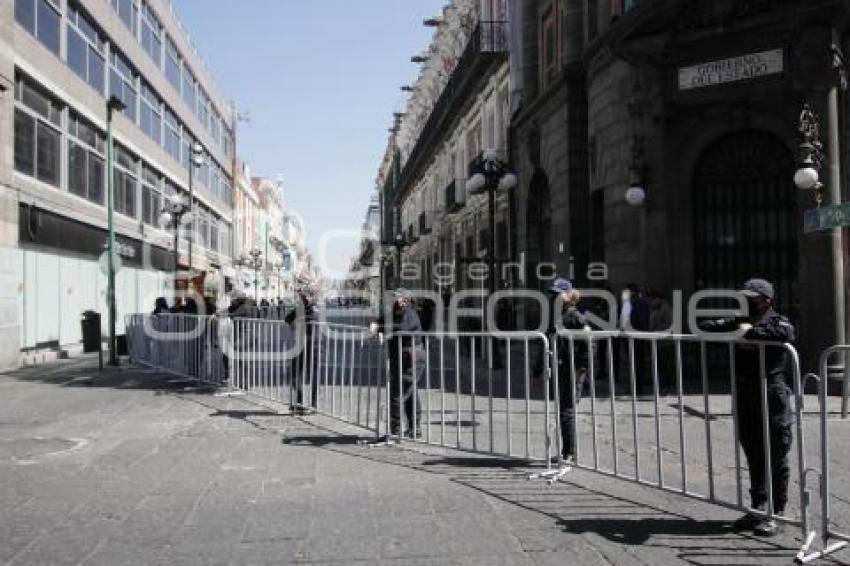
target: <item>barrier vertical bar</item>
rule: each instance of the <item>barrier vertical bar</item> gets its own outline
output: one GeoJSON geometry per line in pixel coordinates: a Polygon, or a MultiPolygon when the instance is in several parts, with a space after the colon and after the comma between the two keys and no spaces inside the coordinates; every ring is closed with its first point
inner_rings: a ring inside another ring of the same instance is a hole
{"type": "Polygon", "coordinates": [[[529,341],[526,336],[524,339],[525,392],[525,457],[530,459],[530,429],[531,425],[530,402],[530,382],[529,345],[529,341]]]}
{"type": "Polygon", "coordinates": [[[371,407],[371,402],[373,390],[372,368],[373,358],[371,344],[371,338],[367,337],[365,343],[366,363],[366,389],[367,393],[366,408],[366,426],[368,429],[370,425],[371,407]]]}
{"type": "Polygon", "coordinates": [[[418,346],[416,340],[416,336],[410,336],[411,377],[412,381],[411,388],[412,399],[410,404],[413,415],[406,415],[408,420],[412,425],[409,433],[412,439],[416,441],[418,429],[418,420],[417,418],[419,406],[418,387],[418,369],[417,354],[418,346]]]}
{"type": "MultiPolygon", "coordinates": [[[[593,452],[593,469],[599,470],[598,444],[596,414],[595,367],[594,356],[589,357],[591,408],[591,436],[593,452]]],[[[611,345],[612,341],[607,337],[606,342],[607,346],[606,357],[610,358],[614,357],[611,345]]],[[[592,338],[588,335],[588,346],[592,345],[592,338]]]]}
{"type": "Polygon", "coordinates": [[[736,499],[739,507],[743,507],[743,498],[742,475],[740,456],[740,442],[738,424],[739,420],[738,409],[737,378],[737,372],[735,356],[735,346],[733,342],[728,345],[728,352],[730,367],[731,402],[732,424],[734,439],[734,458],[736,474],[736,499]]]}
{"type": "MultiPolygon", "coordinates": [[[[681,465],[681,492],[686,495],[688,480],[687,474],[686,447],[686,438],[684,424],[684,404],[683,381],[683,367],[682,344],[680,339],[676,339],[676,359],[677,373],[676,378],[677,382],[679,433],[681,465]]],[[[661,485],[661,479],[659,476],[659,485],[661,485]]]]}
{"type": "Polygon", "coordinates": [[[397,387],[398,411],[397,436],[400,443],[403,439],[404,427],[402,416],[404,415],[403,382],[403,338],[399,337],[397,341],[397,357],[398,367],[397,376],[397,387]]]}
{"type": "Polygon", "coordinates": [[[474,337],[470,335],[471,357],[470,355],[471,377],[471,413],[470,420],[472,431],[472,440],[473,450],[477,450],[477,429],[476,422],[477,417],[476,410],[476,341],[474,337]]]}
{"type": "Polygon", "coordinates": [[[547,469],[551,469],[551,449],[552,445],[551,438],[551,394],[550,390],[552,375],[552,371],[549,358],[550,354],[548,344],[544,341],[542,345],[543,354],[544,388],[544,449],[544,457],[547,469]]]}
{"type": "Polygon", "coordinates": [[[507,455],[512,456],[511,412],[511,400],[512,396],[511,391],[512,368],[511,361],[511,350],[512,346],[511,339],[507,337],[506,342],[506,404],[505,408],[506,416],[507,455]]]}
{"type": "Polygon", "coordinates": [[[612,453],[614,474],[618,476],[619,470],[618,437],[616,401],[616,385],[615,381],[613,355],[609,359],[609,392],[611,416],[612,444],[612,453]]]}
{"type": "Polygon", "coordinates": [[[323,393],[322,397],[324,412],[328,412],[330,405],[328,401],[329,393],[330,354],[331,334],[330,327],[322,326],[326,336],[325,347],[325,360],[323,376],[323,393]]]}
{"type": "MultiPolygon", "coordinates": [[[[559,356],[560,341],[557,332],[552,335],[551,347],[550,352],[545,352],[544,356],[551,356],[550,372],[552,377],[553,384],[552,385],[554,402],[555,424],[555,438],[554,445],[556,449],[556,456],[560,462],[564,450],[562,438],[563,437],[562,424],[561,401],[560,380],[561,382],[559,356]]],[[[546,394],[544,403],[547,409],[552,402],[546,394]]],[[[570,360],[574,359],[574,351],[570,351],[570,360]]],[[[549,419],[547,418],[546,426],[548,431],[549,423],[549,419]]],[[[547,460],[551,458],[547,452],[547,460]]]]}
{"type": "Polygon", "coordinates": [[[633,443],[635,457],[635,477],[639,482],[641,477],[640,466],[639,433],[638,426],[637,391],[636,381],[637,381],[635,362],[635,351],[633,338],[629,338],[630,381],[632,413],[633,443]]]}
{"type": "Polygon", "coordinates": [[[707,468],[709,491],[709,499],[715,501],[715,487],[713,465],[713,450],[711,434],[711,423],[710,400],[709,396],[710,390],[710,386],[708,374],[707,353],[707,344],[704,342],[700,342],[701,369],[704,407],[704,417],[706,440],[707,468]]]}
{"type": "Polygon", "coordinates": [[[424,337],[425,349],[425,360],[426,390],[426,442],[431,443],[431,393],[432,389],[431,384],[430,342],[430,337],[424,337]]]}
{"type": "MultiPolygon", "coordinates": [[[[652,383],[652,396],[655,409],[655,457],[658,468],[658,487],[664,488],[664,461],[661,450],[662,443],[661,434],[661,403],[659,398],[658,383],[658,365],[653,362],[652,383]]],[[[653,350],[653,358],[657,357],[657,353],[653,350]]],[[[684,460],[685,456],[683,452],[682,459],[684,460]]]]}
{"type": "Polygon", "coordinates": [[[488,354],[488,405],[489,427],[489,451],[494,452],[494,430],[493,407],[493,367],[494,363],[493,356],[493,337],[489,336],[487,342],[489,351],[488,354]]]}
{"type": "Polygon", "coordinates": [[[456,408],[456,445],[459,449],[461,446],[461,424],[460,420],[461,412],[460,372],[460,355],[461,339],[459,335],[455,342],[455,386],[456,408]]]}
{"type": "Polygon", "coordinates": [[[441,422],[440,443],[441,445],[445,445],[445,375],[444,352],[444,347],[445,337],[441,335],[439,339],[440,378],[440,402],[441,406],[440,415],[441,422]]]}
{"type": "MultiPolygon", "coordinates": [[[[357,348],[355,353],[353,367],[356,367],[357,383],[357,417],[356,421],[359,426],[361,424],[362,414],[362,390],[363,372],[361,366],[364,349],[364,339],[362,335],[360,337],[360,346],[357,348]]],[[[366,425],[368,428],[368,421],[366,425]]]]}
{"type": "Polygon", "coordinates": [[[766,372],[765,349],[764,344],[759,344],[759,371],[760,391],[762,415],[762,428],[765,463],[765,484],[767,496],[767,509],[768,517],[774,517],[775,511],[773,497],[771,447],[769,405],[767,395],[767,377],[766,372]]]}

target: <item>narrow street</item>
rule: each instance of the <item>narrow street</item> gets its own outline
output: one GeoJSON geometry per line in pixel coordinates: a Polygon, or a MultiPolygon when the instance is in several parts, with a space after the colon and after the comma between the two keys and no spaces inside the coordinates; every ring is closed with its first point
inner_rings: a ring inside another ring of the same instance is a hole
{"type": "Polygon", "coordinates": [[[7,564],[371,564],[772,564],[789,562],[799,544],[793,531],[771,541],[728,532],[734,512],[585,472],[573,471],[566,482],[552,486],[527,480],[524,464],[406,443],[403,448],[369,448],[359,444],[365,433],[325,417],[296,417],[268,403],[252,402],[250,397],[217,397],[208,392],[186,391],[154,372],[127,368],[98,373],[94,359],[86,358],[0,375],[0,562],[7,564]]]}

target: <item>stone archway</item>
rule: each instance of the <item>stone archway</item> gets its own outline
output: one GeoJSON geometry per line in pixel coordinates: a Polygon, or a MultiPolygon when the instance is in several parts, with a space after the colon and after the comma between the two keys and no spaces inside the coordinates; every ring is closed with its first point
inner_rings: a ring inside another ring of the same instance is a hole
{"type": "Polygon", "coordinates": [[[776,285],[778,303],[786,314],[796,314],[798,298],[795,293],[799,270],[798,236],[800,228],[796,189],[793,184],[794,157],[781,140],[771,133],[760,130],[741,130],[726,135],[709,145],[701,154],[695,167],[693,184],[694,276],[696,289],[735,289],[749,277],[765,277],[776,285]]]}

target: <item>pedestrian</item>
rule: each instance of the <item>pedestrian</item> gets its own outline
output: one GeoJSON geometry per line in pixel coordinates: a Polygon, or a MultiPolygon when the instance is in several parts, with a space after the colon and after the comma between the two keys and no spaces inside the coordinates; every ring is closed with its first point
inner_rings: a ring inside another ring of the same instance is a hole
{"type": "MultiPolygon", "coordinates": [[[[593,343],[588,341],[589,336],[577,336],[572,340],[565,336],[556,334],[558,329],[555,321],[560,320],[562,328],[569,331],[592,331],[585,317],[577,308],[582,296],[567,278],[557,277],[548,288],[551,315],[548,334],[552,344],[557,339],[558,355],[555,361],[557,369],[561,434],[561,462],[568,464],[574,463],[576,454],[575,425],[576,406],[580,399],[589,374],[590,357],[595,350],[593,343]],[[575,382],[572,381],[572,371],[575,367],[575,382]]],[[[541,378],[544,368],[542,355],[534,364],[534,374],[541,378]]]]}
{"type": "MultiPolygon", "coordinates": [[[[215,314],[213,318],[216,319],[223,318],[229,320],[229,332],[224,333],[230,341],[230,349],[235,352],[241,346],[242,338],[238,325],[234,323],[235,319],[240,318],[247,318],[249,314],[246,294],[242,291],[238,289],[233,289],[230,294],[230,305],[225,309],[215,314]]],[[[229,381],[231,369],[230,362],[230,357],[225,353],[228,349],[227,339],[219,341],[222,352],[222,357],[224,374],[223,381],[229,381]]]]}
{"type": "MultiPolygon", "coordinates": [[[[641,287],[635,283],[630,283],[622,290],[618,321],[618,329],[622,332],[649,332],[651,324],[651,310],[649,304],[645,298],[641,287]]],[[[634,356],[634,372],[637,390],[641,392],[647,392],[652,386],[649,368],[648,341],[633,338],[634,356]]],[[[619,337],[616,351],[618,358],[616,365],[621,383],[631,383],[632,358],[629,346],[630,340],[626,337],[619,337]]]]}
{"type": "Polygon", "coordinates": [[[765,515],[767,500],[766,482],[771,481],[774,515],[783,516],[787,502],[790,468],[788,456],[793,440],[792,426],[795,420],[791,398],[791,362],[785,347],[777,346],[764,348],[764,375],[761,374],[760,348],[744,341],[792,343],[796,338],[794,326],[788,319],[777,312],[774,305],[775,293],[773,285],[764,279],[751,279],[745,283],[741,292],[748,300],[748,316],[740,319],[728,319],[705,322],[700,325],[701,329],[711,332],[745,331],[743,342],[735,346],[737,417],[738,435],[746,458],[749,471],[751,501],[753,512],[749,512],[735,522],[734,527],[740,531],[751,531],[758,536],[773,536],[779,533],[779,526],[772,517],[765,515]],[[768,418],[770,457],[772,477],[766,478],[764,418],[768,418]],[[763,416],[761,387],[763,378],[766,382],[768,415],[763,416]]]}
{"type": "MultiPolygon", "coordinates": [[[[412,437],[418,436],[421,431],[419,426],[420,408],[414,385],[419,375],[413,375],[414,358],[418,358],[418,340],[413,336],[399,336],[397,332],[421,332],[421,322],[412,302],[409,292],[403,288],[398,288],[393,292],[394,298],[392,320],[388,322],[381,317],[370,325],[372,333],[383,332],[388,335],[387,346],[390,371],[389,389],[390,393],[390,434],[394,436],[402,436],[401,419],[401,405],[403,405],[407,426],[407,436],[412,437]]],[[[420,358],[417,362],[418,369],[424,369],[420,358]]]]}
{"type": "Polygon", "coordinates": [[[184,308],[184,301],[182,296],[179,295],[175,297],[173,306],[170,308],[169,312],[173,314],[179,314],[183,312],[184,308]]]}
{"type": "Polygon", "coordinates": [[[168,314],[169,312],[169,308],[166,299],[163,297],[158,297],[155,301],[154,309],[152,313],[153,315],[168,314]]]}
{"type": "MultiPolygon", "coordinates": [[[[285,316],[285,321],[290,326],[295,342],[296,352],[290,364],[290,378],[295,383],[296,393],[296,403],[292,410],[299,414],[305,414],[307,410],[307,405],[305,397],[305,389],[309,387],[310,395],[309,404],[315,411],[318,391],[318,382],[306,374],[307,364],[307,351],[313,343],[312,339],[316,317],[315,309],[310,295],[307,291],[299,290],[299,297],[304,309],[295,308],[285,316]]],[[[315,351],[311,351],[311,355],[315,356],[315,351]]]]}

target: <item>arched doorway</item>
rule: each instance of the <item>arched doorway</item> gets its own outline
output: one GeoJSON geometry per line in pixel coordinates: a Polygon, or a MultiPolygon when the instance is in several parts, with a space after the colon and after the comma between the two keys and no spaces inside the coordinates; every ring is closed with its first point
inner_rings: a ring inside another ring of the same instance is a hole
{"type": "MultiPolygon", "coordinates": [[[[537,276],[539,263],[552,262],[552,236],[551,203],[548,177],[542,169],[537,168],[530,181],[528,201],[526,213],[526,228],[525,287],[530,289],[541,290],[541,283],[537,276]]],[[[540,320],[540,315],[537,303],[533,301],[528,303],[526,310],[526,328],[536,328],[540,320]]]]}
{"type": "Polygon", "coordinates": [[[794,157],[781,140],[768,132],[757,130],[742,130],[722,137],[705,149],[697,163],[694,174],[694,202],[695,280],[697,289],[736,289],[749,277],[765,277],[776,285],[778,303],[783,312],[793,316],[797,310],[795,293],[799,262],[798,247],[799,215],[797,205],[797,192],[793,184],[794,157]]]}

